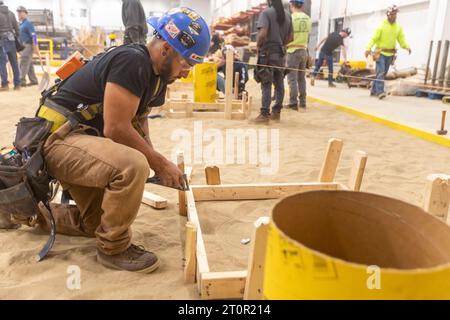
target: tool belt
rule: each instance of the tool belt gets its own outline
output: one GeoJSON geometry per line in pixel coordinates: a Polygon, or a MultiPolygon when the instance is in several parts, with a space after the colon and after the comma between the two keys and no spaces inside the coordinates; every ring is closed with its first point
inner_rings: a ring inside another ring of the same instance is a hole
{"type": "Polygon", "coordinates": [[[397,52],[397,49],[387,49],[377,48],[372,54],[373,59],[376,63],[379,60],[382,53],[382,52],[389,53],[393,53],[395,56],[397,52]]]}
{"type": "MultiPolygon", "coordinates": [[[[7,220],[16,221],[32,226],[36,222],[39,212],[38,202],[42,202],[48,209],[48,204],[53,194],[51,179],[48,175],[43,157],[42,150],[45,139],[50,135],[51,124],[46,119],[37,118],[22,118],[18,124],[14,144],[17,153],[14,157],[14,161],[7,162],[3,160],[0,166],[0,215],[7,215],[7,220]]],[[[56,230],[53,219],[51,216],[50,236],[46,244],[36,257],[38,261],[42,260],[49,252],[54,242],[56,230]]]]}

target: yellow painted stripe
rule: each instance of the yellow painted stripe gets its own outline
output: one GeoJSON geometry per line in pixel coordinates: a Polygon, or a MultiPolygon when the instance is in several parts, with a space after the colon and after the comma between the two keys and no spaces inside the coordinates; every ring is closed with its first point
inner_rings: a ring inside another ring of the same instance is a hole
{"type": "Polygon", "coordinates": [[[334,107],[338,110],[355,115],[359,117],[373,122],[378,123],[397,130],[402,131],[422,139],[433,142],[446,147],[450,147],[450,139],[445,137],[418,129],[376,116],[365,113],[350,107],[321,99],[316,97],[308,96],[309,100],[334,107]]]}

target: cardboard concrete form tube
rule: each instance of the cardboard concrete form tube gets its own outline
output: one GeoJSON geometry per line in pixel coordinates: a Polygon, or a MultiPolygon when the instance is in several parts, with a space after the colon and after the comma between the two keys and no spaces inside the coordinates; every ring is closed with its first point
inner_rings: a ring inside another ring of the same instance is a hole
{"type": "Polygon", "coordinates": [[[264,297],[271,299],[450,299],[450,227],[438,219],[426,213],[423,209],[401,201],[373,194],[348,191],[313,191],[290,196],[282,200],[274,207],[269,232],[265,266],[264,297]]]}

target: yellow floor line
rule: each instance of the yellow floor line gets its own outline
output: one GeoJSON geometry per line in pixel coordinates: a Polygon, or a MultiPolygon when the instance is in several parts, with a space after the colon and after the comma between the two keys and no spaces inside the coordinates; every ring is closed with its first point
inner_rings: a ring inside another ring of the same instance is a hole
{"type": "Polygon", "coordinates": [[[433,142],[446,147],[450,147],[450,139],[445,137],[418,129],[376,116],[365,113],[348,106],[342,105],[315,97],[311,96],[307,96],[309,100],[334,107],[338,110],[352,114],[364,119],[377,123],[381,124],[394,129],[405,132],[412,135],[417,137],[423,139],[433,142]]]}

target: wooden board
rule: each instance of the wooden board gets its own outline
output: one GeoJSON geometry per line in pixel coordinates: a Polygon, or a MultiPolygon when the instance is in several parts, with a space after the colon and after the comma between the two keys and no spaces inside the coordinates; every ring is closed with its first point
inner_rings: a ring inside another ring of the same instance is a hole
{"type": "MultiPolygon", "coordinates": [[[[184,191],[180,191],[178,192],[179,196],[179,213],[181,216],[185,216],[187,215],[186,202],[186,196],[184,191]]],[[[177,163],[178,167],[183,173],[185,172],[184,161],[184,153],[182,152],[177,152],[177,163]]]]}
{"type": "Polygon", "coordinates": [[[278,199],[295,193],[319,190],[337,190],[338,183],[280,183],[278,184],[244,184],[212,186],[204,185],[191,186],[192,191],[196,201],[218,201],[241,200],[253,200],[278,199]]]}
{"type": "Polygon", "coordinates": [[[238,271],[234,272],[213,272],[202,274],[200,294],[202,299],[242,299],[244,295],[245,283],[246,281],[247,271],[238,271]]]}
{"type": "Polygon", "coordinates": [[[186,222],[186,231],[185,254],[184,280],[185,284],[190,284],[195,283],[196,277],[196,258],[197,236],[197,226],[190,222],[186,222]]]}
{"type": "Polygon", "coordinates": [[[247,272],[247,276],[244,295],[245,300],[263,300],[263,289],[265,261],[266,248],[270,219],[269,217],[260,217],[254,224],[254,234],[252,240],[247,272]]]}
{"type": "Polygon", "coordinates": [[[424,196],[424,204],[423,206],[424,210],[444,221],[447,222],[449,212],[450,200],[450,176],[441,174],[432,174],[427,177],[427,183],[424,196]]]}
{"type": "Polygon", "coordinates": [[[205,173],[206,181],[207,185],[219,185],[221,184],[220,171],[218,167],[216,166],[209,166],[205,167],[205,173]]]}
{"type": "Polygon", "coordinates": [[[163,209],[167,207],[167,203],[168,203],[167,199],[164,198],[153,193],[146,191],[145,190],[143,194],[142,203],[143,203],[156,209],[163,209]]]}
{"type": "Polygon", "coordinates": [[[355,154],[353,161],[353,165],[348,184],[349,188],[354,191],[360,191],[364,173],[368,157],[367,153],[366,153],[362,151],[357,151],[355,154]]]}
{"type": "Polygon", "coordinates": [[[319,176],[319,182],[333,182],[337,168],[342,150],[343,145],[343,141],[339,139],[333,139],[329,140],[327,149],[325,157],[319,176]]]}

